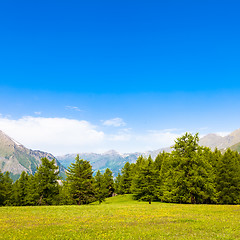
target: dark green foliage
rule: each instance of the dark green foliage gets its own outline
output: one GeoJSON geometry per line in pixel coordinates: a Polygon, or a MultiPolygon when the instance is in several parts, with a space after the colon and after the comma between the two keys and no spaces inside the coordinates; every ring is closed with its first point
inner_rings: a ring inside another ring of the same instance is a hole
{"type": "Polygon", "coordinates": [[[92,168],[89,162],[81,159],[77,155],[76,162],[69,167],[67,181],[59,181],[59,170],[54,160],[50,161],[45,158],[41,159],[42,163],[37,169],[35,175],[29,175],[25,172],[23,172],[18,180],[14,184],[8,172],[4,173],[0,173],[0,205],[13,205],[18,206],[31,205],[76,204],[86,204],[96,200],[102,201],[107,197],[112,196],[114,189],[114,185],[112,173],[108,168],[103,175],[98,173],[96,176],[95,183],[92,174],[92,168]]]}
{"type": "Polygon", "coordinates": [[[82,204],[86,204],[94,200],[94,190],[93,183],[94,181],[92,168],[89,162],[82,159],[79,159],[79,155],[77,155],[75,163],[72,163],[68,169],[67,174],[67,180],[69,188],[69,191],[73,200],[79,205],[82,204]]]}
{"type": "Polygon", "coordinates": [[[196,151],[199,147],[198,143],[199,141],[198,133],[193,136],[192,134],[188,133],[187,133],[181,137],[177,138],[176,142],[175,140],[175,144],[173,147],[174,150],[173,150],[172,154],[180,157],[184,157],[189,158],[195,155],[196,151]]]}
{"type": "Polygon", "coordinates": [[[13,185],[12,203],[14,205],[18,206],[22,206],[27,205],[26,202],[27,194],[27,190],[29,178],[28,174],[24,171],[23,171],[19,178],[13,185]]]}
{"type": "Polygon", "coordinates": [[[122,194],[127,194],[131,193],[131,187],[133,175],[133,168],[134,164],[131,165],[128,161],[124,166],[122,170],[121,171],[122,174],[119,183],[119,193],[122,194]]]}
{"type": "Polygon", "coordinates": [[[158,173],[156,169],[154,168],[154,164],[152,159],[150,155],[149,158],[145,161],[142,157],[141,159],[141,163],[138,167],[138,170],[133,178],[133,187],[132,185],[133,192],[135,199],[139,200],[148,201],[150,205],[151,203],[154,199],[155,199],[158,194],[158,184],[157,186],[158,173]]]}
{"type": "Polygon", "coordinates": [[[114,184],[112,172],[109,168],[107,168],[104,173],[103,175],[103,179],[106,184],[107,193],[106,197],[111,197],[113,195],[114,191],[114,184]]]}
{"type": "Polygon", "coordinates": [[[166,177],[164,181],[163,194],[162,200],[165,201],[185,203],[212,203],[216,201],[215,194],[214,178],[213,173],[213,168],[209,162],[208,155],[209,149],[205,149],[198,146],[198,135],[193,136],[187,133],[185,135],[177,139],[173,148],[172,156],[171,165],[169,169],[166,174],[166,177]]]}
{"type": "Polygon", "coordinates": [[[121,177],[120,173],[118,173],[118,174],[114,181],[114,185],[115,193],[117,194],[121,194],[121,188],[120,183],[122,175],[121,177]]]}
{"type": "Polygon", "coordinates": [[[164,184],[166,182],[167,176],[169,176],[171,181],[171,173],[172,159],[171,155],[169,153],[161,152],[163,153],[159,153],[154,162],[154,166],[157,172],[158,172],[157,179],[158,190],[157,194],[158,194],[157,198],[160,200],[163,200],[163,196],[164,184]]]}
{"type": "Polygon", "coordinates": [[[12,191],[12,181],[10,177],[9,176],[9,172],[7,172],[3,174],[0,169],[0,206],[4,205],[8,205],[10,204],[10,200],[12,191]]]}
{"type": "Polygon", "coordinates": [[[217,175],[216,179],[218,195],[218,202],[221,204],[239,204],[240,202],[240,158],[239,154],[228,149],[224,154],[220,160],[217,166],[217,175]]]}
{"type": "Polygon", "coordinates": [[[58,182],[59,178],[59,170],[54,158],[51,162],[46,158],[42,158],[41,161],[41,165],[37,168],[37,172],[35,173],[34,177],[37,183],[37,187],[36,191],[37,191],[39,195],[38,204],[41,205],[50,205],[55,204],[57,203],[57,199],[56,197],[59,193],[59,186],[58,182]]]}
{"type": "Polygon", "coordinates": [[[163,151],[163,152],[158,154],[154,162],[154,166],[156,170],[161,171],[163,163],[164,162],[166,158],[168,158],[170,154],[163,151]]]}
{"type": "Polygon", "coordinates": [[[5,172],[4,174],[1,173],[1,169],[0,172],[0,205],[11,205],[12,189],[12,185],[13,181],[10,177],[10,173],[9,172],[5,172]]]}
{"type": "Polygon", "coordinates": [[[209,203],[240,204],[240,157],[238,153],[228,150],[223,156],[217,148],[213,153],[209,148],[198,146],[198,134],[194,135],[187,133],[176,140],[171,154],[163,152],[158,155],[153,163],[151,159],[147,160],[140,156],[130,169],[130,164],[126,164],[122,171],[122,176],[119,174],[116,180],[116,188],[119,193],[128,193],[123,190],[124,183],[128,186],[132,186],[131,189],[136,199],[148,201],[157,200],[168,202],[185,203],[209,203]]]}
{"type": "Polygon", "coordinates": [[[211,165],[207,163],[203,157],[197,155],[189,159],[189,158],[174,159],[174,161],[178,161],[178,165],[174,168],[170,169],[164,184],[163,200],[166,201],[185,203],[211,203],[215,202],[215,191],[213,179],[211,178],[212,170],[211,165]]]}
{"type": "Polygon", "coordinates": [[[62,185],[59,186],[59,204],[62,205],[71,205],[76,204],[76,201],[73,199],[71,194],[70,193],[70,186],[69,182],[65,181],[64,182],[63,180],[62,185]]]}
{"type": "Polygon", "coordinates": [[[4,202],[5,198],[4,184],[3,175],[0,169],[0,206],[2,206],[4,202]]]}
{"type": "Polygon", "coordinates": [[[95,197],[98,202],[99,200],[99,204],[103,201],[104,201],[107,196],[108,198],[108,192],[106,179],[104,179],[104,174],[103,176],[99,170],[98,170],[94,178],[94,183],[95,197]]]}
{"type": "Polygon", "coordinates": [[[38,205],[39,201],[38,201],[40,198],[39,191],[37,191],[38,187],[38,183],[36,177],[32,175],[29,175],[28,180],[26,187],[26,191],[25,204],[29,206],[34,205],[38,205]]]}
{"type": "Polygon", "coordinates": [[[25,205],[49,205],[58,204],[59,186],[58,182],[59,178],[59,172],[58,168],[55,163],[55,160],[50,161],[46,158],[41,158],[41,165],[37,168],[37,172],[33,175],[29,175],[23,171],[20,177],[13,185],[13,193],[11,197],[11,201],[12,205],[20,206],[25,205]]]}
{"type": "Polygon", "coordinates": [[[0,206],[7,205],[13,205],[17,206],[28,205],[76,204],[86,204],[97,200],[100,204],[107,197],[111,197],[114,193],[121,194],[133,193],[136,199],[151,202],[155,200],[167,202],[213,204],[213,203],[228,204],[240,204],[240,154],[229,149],[223,154],[218,150],[212,151],[208,148],[198,146],[198,134],[194,135],[187,133],[176,140],[172,153],[159,153],[154,162],[150,155],[148,159],[141,156],[137,158],[136,164],[127,162],[120,173],[113,182],[112,171],[108,167],[102,175],[99,170],[93,178],[92,167],[89,162],[82,159],[77,155],[76,160],[68,169],[66,181],[58,182],[59,178],[59,170],[54,160],[50,161],[43,157],[42,163],[37,169],[35,175],[28,175],[24,171],[14,184],[8,172],[4,173],[0,172],[0,206]]]}

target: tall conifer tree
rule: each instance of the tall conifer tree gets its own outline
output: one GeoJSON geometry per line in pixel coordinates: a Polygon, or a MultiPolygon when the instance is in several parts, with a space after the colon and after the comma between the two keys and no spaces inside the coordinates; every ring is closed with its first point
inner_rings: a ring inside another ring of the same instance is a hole
{"type": "Polygon", "coordinates": [[[144,164],[142,163],[138,170],[136,175],[133,179],[133,192],[135,199],[146,201],[148,201],[150,205],[151,203],[154,199],[155,199],[158,194],[157,176],[157,171],[154,167],[153,161],[150,155],[149,158],[146,160],[144,164]]]}
{"type": "Polygon", "coordinates": [[[92,167],[89,162],[79,158],[79,155],[77,155],[75,163],[72,163],[69,167],[67,173],[67,179],[66,179],[69,185],[69,188],[71,196],[78,205],[82,204],[86,204],[92,201],[93,201],[94,195],[94,190],[93,181],[94,183],[92,167]]]}
{"type": "Polygon", "coordinates": [[[114,192],[114,183],[113,179],[112,172],[109,168],[107,168],[104,173],[103,176],[103,181],[104,181],[106,185],[107,193],[106,197],[111,197],[114,192]]]}
{"type": "Polygon", "coordinates": [[[99,204],[105,200],[105,199],[108,195],[107,183],[104,178],[104,177],[99,170],[98,170],[94,178],[94,185],[95,197],[98,202],[99,200],[99,204]]]}
{"type": "Polygon", "coordinates": [[[216,179],[218,195],[218,199],[219,203],[224,204],[239,204],[240,202],[240,158],[239,154],[228,149],[224,154],[217,166],[217,175],[216,179]]]}
{"type": "Polygon", "coordinates": [[[59,187],[58,180],[60,179],[59,174],[59,169],[55,162],[55,159],[51,160],[51,161],[46,158],[42,158],[41,160],[41,164],[37,169],[37,171],[34,176],[37,182],[37,190],[40,197],[38,200],[38,204],[41,205],[50,205],[55,204],[57,203],[57,199],[59,192],[59,187]]]}

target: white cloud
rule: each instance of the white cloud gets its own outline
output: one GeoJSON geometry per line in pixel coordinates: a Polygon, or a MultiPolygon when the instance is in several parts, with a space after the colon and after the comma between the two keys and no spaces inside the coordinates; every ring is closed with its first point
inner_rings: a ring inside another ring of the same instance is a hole
{"type": "Polygon", "coordinates": [[[152,130],[148,131],[144,134],[138,135],[136,136],[136,140],[141,147],[142,145],[142,149],[144,149],[144,151],[149,150],[154,150],[165,147],[169,147],[174,144],[174,140],[183,134],[181,133],[175,133],[166,129],[167,130],[152,130]]]}
{"type": "Polygon", "coordinates": [[[43,113],[39,111],[38,111],[33,113],[36,115],[41,115],[43,113]]]}
{"type": "Polygon", "coordinates": [[[158,131],[156,130],[147,131],[143,133],[136,133],[130,130],[129,128],[126,132],[125,129],[121,129],[123,130],[117,132],[117,133],[109,135],[105,134],[104,144],[102,146],[101,151],[106,151],[110,149],[114,149],[121,153],[140,152],[144,152],[150,150],[155,150],[166,147],[169,147],[173,145],[176,138],[182,135],[182,133],[176,133],[165,130],[158,131]]]}
{"type": "Polygon", "coordinates": [[[119,127],[125,126],[127,124],[122,120],[124,119],[118,118],[114,118],[112,119],[107,120],[103,121],[102,121],[104,126],[108,126],[119,127]]]}
{"type": "MultiPolygon", "coordinates": [[[[173,145],[175,139],[183,134],[183,133],[175,129],[153,130],[139,133],[130,128],[117,128],[115,132],[106,133],[98,129],[100,128],[87,121],[63,118],[55,118],[33,117],[29,116],[14,120],[1,116],[0,117],[0,129],[8,135],[25,146],[32,149],[36,149],[49,152],[55,155],[60,155],[69,153],[92,152],[102,152],[114,149],[122,153],[133,152],[142,152],[150,150],[154,150],[173,145]]],[[[124,122],[121,120],[107,120],[111,122],[106,124],[113,124],[120,127],[124,122]]]]}
{"type": "Polygon", "coordinates": [[[129,133],[122,131],[124,132],[119,132],[115,134],[107,135],[106,136],[106,137],[108,141],[121,142],[128,142],[132,139],[132,135],[129,133]]]}
{"type": "MultiPolygon", "coordinates": [[[[159,131],[158,132],[158,133],[163,132],[171,132],[169,133],[176,132],[183,131],[183,129],[176,128],[172,128],[170,129],[166,129],[159,131]]],[[[154,131],[156,132],[155,129],[154,131]]]]}
{"type": "Polygon", "coordinates": [[[78,107],[74,106],[66,106],[65,109],[70,110],[79,111],[80,112],[81,111],[78,107]]]}
{"type": "Polygon", "coordinates": [[[34,117],[26,116],[28,117],[23,117],[17,120],[13,120],[6,118],[0,118],[0,130],[1,130],[25,146],[32,149],[37,149],[45,151],[50,152],[57,155],[62,154],[74,152],[82,152],[91,151],[94,145],[100,145],[104,138],[104,132],[96,130],[96,127],[89,123],[90,122],[63,118],[52,118],[34,117]]]}

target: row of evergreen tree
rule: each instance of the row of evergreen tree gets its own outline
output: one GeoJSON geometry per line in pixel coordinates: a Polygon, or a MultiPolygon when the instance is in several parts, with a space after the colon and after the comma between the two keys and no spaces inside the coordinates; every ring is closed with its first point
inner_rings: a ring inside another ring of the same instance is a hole
{"type": "Polygon", "coordinates": [[[187,133],[176,140],[171,153],[162,152],[156,158],[154,162],[150,155],[147,159],[140,156],[135,163],[130,164],[127,162],[120,173],[117,177],[115,186],[117,194],[126,194],[130,193],[134,194],[135,199],[147,201],[156,201],[180,203],[236,204],[240,204],[240,156],[238,152],[228,149],[223,153],[218,150],[212,151],[206,147],[200,147],[198,144],[199,141],[198,134],[194,135],[187,133]]]}
{"type": "Polygon", "coordinates": [[[41,159],[41,164],[34,175],[30,175],[23,171],[18,181],[14,182],[14,184],[10,176],[9,172],[3,173],[0,172],[0,206],[14,206],[49,205],[78,204],[86,204],[95,201],[99,201],[100,204],[106,197],[112,196],[114,189],[114,183],[112,173],[108,168],[102,175],[99,170],[94,177],[93,174],[92,167],[89,162],[81,159],[80,160],[78,155],[75,162],[68,168],[66,181],[60,180],[59,174],[59,170],[55,163],[55,160],[50,161],[46,158],[41,159]]]}
{"type": "Polygon", "coordinates": [[[171,153],[161,152],[156,158],[154,162],[150,156],[147,158],[140,156],[135,163],[131,164],[127,162],[116,178],[114,183],[112,172],[107,168],[103,175],[99,170],[93,177],[92,167],[89,162],[81,159],[77,155],[75,163],[72,163],[66,172],[67,176],[66,180],[60,180],[58,167],[56,165],[54,160],[50,161],[43,157],[42,162],[33,176],[23,172],[18,180],[13,183],[8,172],[4,173],[0,173],[0,205],[13,205],[17,206],[34,205],[85,204],[95,201],[101,202],[107,197],[111,197],[114,193],[121,194],[133,194],[136,199],[150,202],[157,201],[179,203],[240,204],[240,155],[236,152],[227,149],[224,153],[218,150],[212,151],[206,147],[202,147],[198,145],[199,140],[198,134],[194,135],[187,133],[176,140],[171,153]]]}

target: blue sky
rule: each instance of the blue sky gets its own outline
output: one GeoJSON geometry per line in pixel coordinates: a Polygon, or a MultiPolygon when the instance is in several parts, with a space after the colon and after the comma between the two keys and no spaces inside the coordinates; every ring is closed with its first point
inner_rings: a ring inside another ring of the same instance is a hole
{"type": "Polygon", "coordinates": [[[236,1],[62,1],[10,1],[0,2],[0,44],[1,48],[0,63],[0,128],[8,134],[28,147],[52,152],[56,154],[91,151],[102,152],[113,148],[122,152],[145,150],[169,146],[175,137],[186,131],[199,132],[203,135],[212,132],[229,132],[240,127],[240,114],[238,110],[240,103],[240,50],[239,11],[240,3],[236,1]]]}

